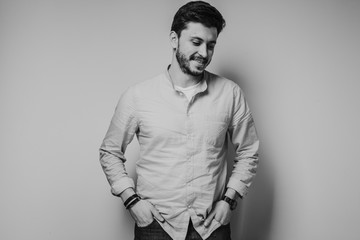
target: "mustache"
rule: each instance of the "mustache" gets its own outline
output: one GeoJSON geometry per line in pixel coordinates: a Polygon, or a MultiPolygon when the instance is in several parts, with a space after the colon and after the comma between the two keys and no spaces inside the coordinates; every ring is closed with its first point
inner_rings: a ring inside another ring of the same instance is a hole
{"type": "Polygon", "coordinates": [[[205,57],[205,58],[201,56],[197,55],[191,55],[190,58],[190,60],[193,60],[198,61],[202,63],[206,63],[208,62],[208,58],[205,57]]]}

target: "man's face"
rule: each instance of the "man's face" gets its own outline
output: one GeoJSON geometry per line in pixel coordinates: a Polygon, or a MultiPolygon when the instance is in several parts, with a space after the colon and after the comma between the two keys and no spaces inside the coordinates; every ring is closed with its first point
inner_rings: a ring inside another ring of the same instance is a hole
{"type": "Polygon", "coordinates": [[[176,52],[176,58],[183,72],[190,75],[194,76],[198,76],[202,74],[205,69],[209,64],[212,58],[217,38],[217,30],[215,27],[209,28],[200,23],[191,22],[187,24],[187,28],[182,31],[180,37],[178,41],[178,46],[176,52]]]}

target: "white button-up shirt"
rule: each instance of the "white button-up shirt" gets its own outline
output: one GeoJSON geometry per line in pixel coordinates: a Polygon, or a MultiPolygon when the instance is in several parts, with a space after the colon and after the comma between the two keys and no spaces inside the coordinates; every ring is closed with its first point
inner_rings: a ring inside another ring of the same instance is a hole
{"type": "Polygon", "coordinates": [[[221,224],[213,220],[209,227],[205,228],[203,223],[215,203],[221,199],[226,187],[234,189],[242,196],[246,194],[254,176],[258,163],[258,151],[259,143],[252,116],[243,94],[238,85],[231,81],[206,71],[194,97],[189,101],[185,96],[175,89],[167,72],[158,76],[135,85],[125,91],[119,101],[107,133],[100,148],[100,161],[114,195],[118,195],[127,188],[134,187],[134,181],[127,175],[124,164],[126,160],[124,154],[127,146],[136,134],[140,147],[140,156],[136,163],[137,181],[136,191],[140,196],[154,204],[165,219],[165,223],[160,223],[166,232],[175,240],[185,238],[190,217],[194,227],[205,240],[221,224]],[[234,145],[235,153],[234,166],[228,182],[226,184],[227,166],[226,158],[229,140],[234,145]]]}

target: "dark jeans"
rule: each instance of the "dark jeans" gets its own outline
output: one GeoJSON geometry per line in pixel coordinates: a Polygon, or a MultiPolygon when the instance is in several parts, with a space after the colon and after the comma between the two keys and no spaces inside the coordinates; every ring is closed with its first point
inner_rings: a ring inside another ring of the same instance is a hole
{"type": "MultiPolygon", "coordinates": [[[[167,234],[156,220],[154,220],[149,226],[145,227],[138,227],[135,223],[135,240],[172,240],[172,238],[167,234]]],[[[209,238],[205,239],[208,240],[231,240],[230,224],[223,226],[221,226],[212,233],[209,238]]],[[[202,240],[201,236],[197,233],[192,224],[190,220],[187,234],[185,240],[202,240]]]]}

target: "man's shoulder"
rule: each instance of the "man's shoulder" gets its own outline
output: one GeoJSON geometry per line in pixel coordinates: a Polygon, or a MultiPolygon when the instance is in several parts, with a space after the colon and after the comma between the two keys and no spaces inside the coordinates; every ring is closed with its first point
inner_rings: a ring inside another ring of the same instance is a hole
{"type": "Polygon", "coordinates": [[[164,74],[159,74],[157,75],[140,81],[128,87],[124,92],[124,94],[132,95],[136,96],[140,94],[140,95],[144,96],[142,95],[153,92],[157,89],[162,80],[163,82],[164,74]]]}
{"type": "Polygon", "coordinates": [[[159,86],[164,82],[164,78],[166,77],[164,73],[163,73],[138,82],[131,85],[127,88],[126,88],[122,94],[122,98],[125,99],[133,99],[132,101],[138,102],[139,101],[146,101],[146,99],[148,99],[158,95],[159,86]]]}
{"type": "Polygon", "coordinates": [[[207,72],[208,76],[208,81],[209,87],[213,87],[219,89],[229,89],[237,90],[241,91],[240,86],[234,80],[215,74],[216,73],[207,72]]]}

